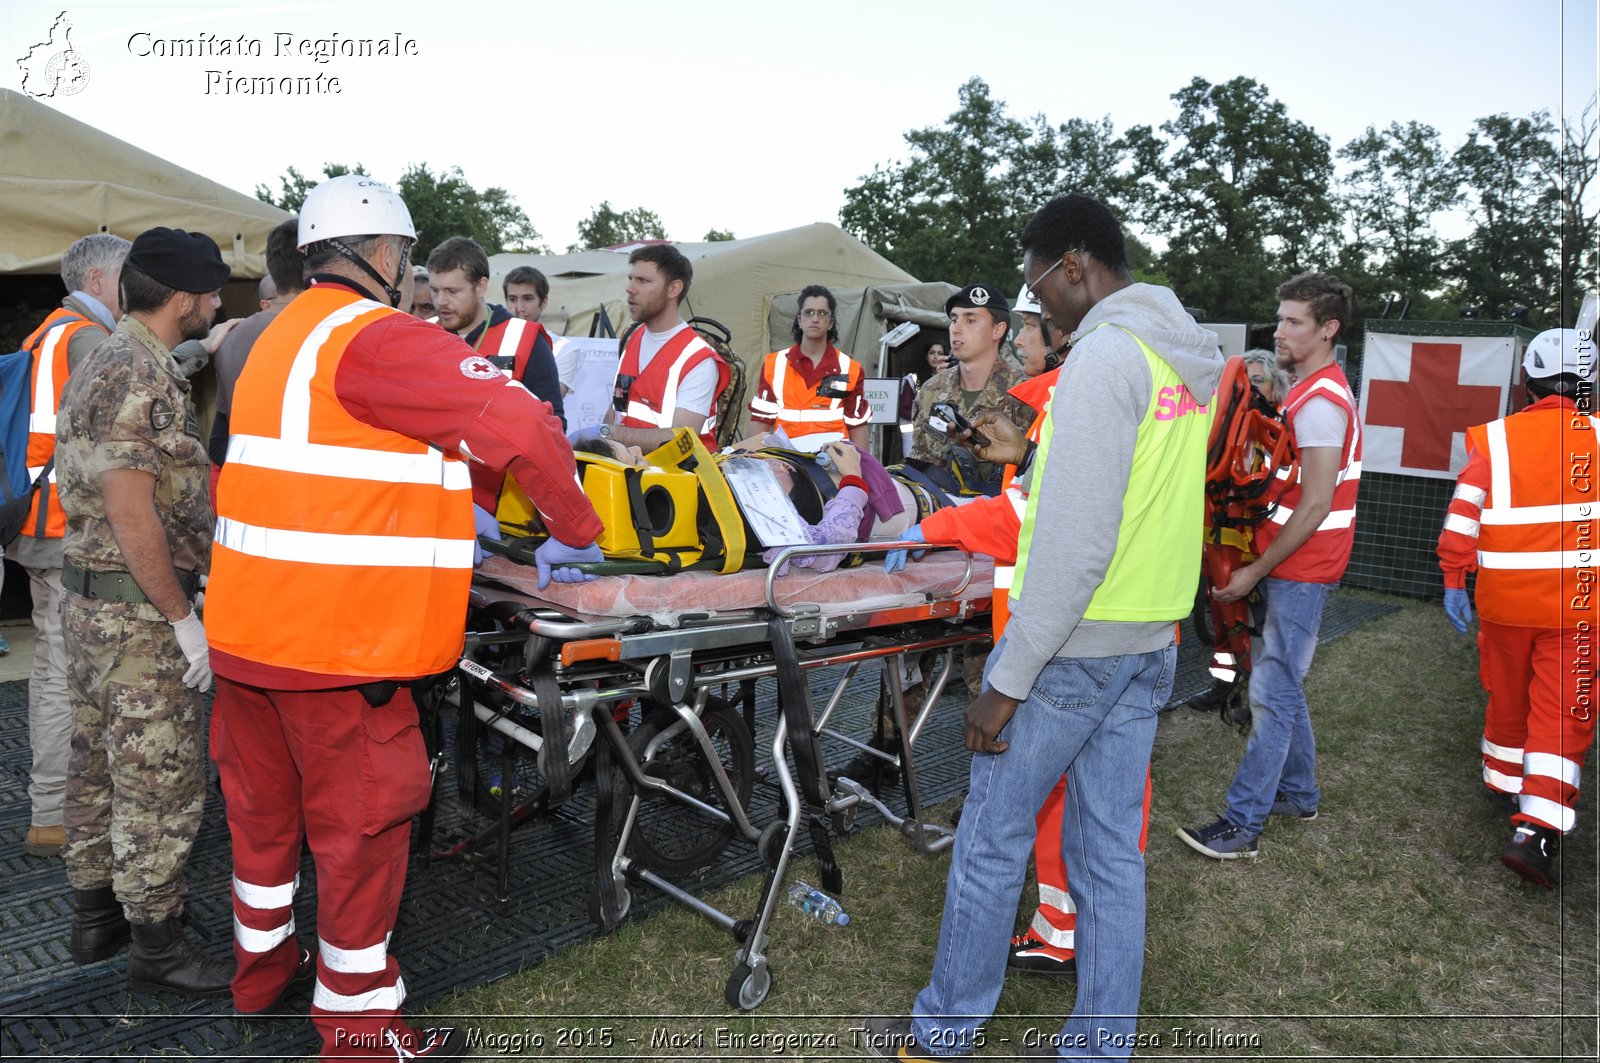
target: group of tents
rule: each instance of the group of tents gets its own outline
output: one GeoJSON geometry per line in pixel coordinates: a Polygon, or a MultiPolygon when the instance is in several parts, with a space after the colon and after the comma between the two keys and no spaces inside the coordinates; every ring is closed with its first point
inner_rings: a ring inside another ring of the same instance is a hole
{"type": "MultiPolygon", "coordinates": [[[[20,93],[0,89],[0,156],[9,160],[0,176],[0,304],[13,305],[4,288],[56,275],[63,250],[87,232],[112,232],[130,239],[149,227],[162,224],[212,235],[233,270],[223,300],[230,317],[255,311],[255,282],[264,274],[266,235],[288,215],[279,208],[223,186],[63,114],[20,93]]],[[[818,223],[761,236],[718,242],[676,244],[693,262],[695,273],[685,313],[715,319],[730,331],[733,346],[753,373],[766,352],[787,346],[799,290],[811,283],[827,285],[839,300],[840,347],[861,359],[871,376],[898,376],[933,339],[945,340],[944,300],[956,287],[942,282],[922,283],[833,224],[818,223]],[[905,321],[921,330],[890,364],[878,365],[884,335],[905,321]]],[[[519,265],[532,265],[549,277],[552,295],[543,321],[555,334],[585,336],[622,331],[628,322],[624,293],[629,246],[553,256],[502,254],[491,257],[490,300],[498,300],[504,275],[519,265]]]]}

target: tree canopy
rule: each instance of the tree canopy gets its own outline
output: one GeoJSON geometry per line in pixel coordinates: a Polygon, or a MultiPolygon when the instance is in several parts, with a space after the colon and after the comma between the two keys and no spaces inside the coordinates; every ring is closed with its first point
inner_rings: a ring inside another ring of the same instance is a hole
{"type": "MultiPolygon", "coordinates": [[[[434,174],[425,164],[412,164],[394,184],[410,213],[418,236],[412,259],[421,263],[441,241],[458,234],[473,238],[491,255],[507,251],[546,253],[548,249],[540,242],[540,235],[510,193],[498,186],[479,190],[470,185],[460,167],[451,167],[434,174]]],[[[280,192],[274,193],[267,185],[257,185],[256,198],[297,214],[308,192],[323,180],[349,173],[368,174],[360,163],[353,166],[326,162],[322,178],[309,178],[291,165],[280,179],[280,192]]]]}
{"type": "Polygon", "coordinates": [[[958,108],[940,125],[907,131],[905,158],[880,163],[845,192],[840,224],[914,276],[956,282],[1018,283],[1018,235],[1033,210],[1055,194],[1078,190],[1107,202],[1126,222],[1135,277],[1170,284],[1184,302],[1214,320],[1261,321],[1272,318],[1276,284],[1306,268],[1336,271],[1356,288],[1360,316],[1378,315],[1386,303],[1412,317],[1449,318],[1472,306],[1481,317],[1514,317],[1538,328],[1571,321],[1600,267],[1595,208],[1597,119],[1594,101],[1579,118],[1555,124],[1547,113],[1482,117],[1454,151],[1424,122],[1398,120],[1372,127],[1339,149],[1273,97],[1267,86],[1245,76],[1215,85],[1198,76],[1171,95],[1176,115],[1158,126],[1138,125],[1118,134],[1109,118],[1016,119],[978,77],[958,87],[958,108]],[[1446,239],[1440,223],[1464,227],[1465,234],[1446,239]]]}
{"type": "Polygon", "coordinates": [[[567,248],[569,253],[652,239],[666,239],[665,228],[659,216],[652,211],[641,207],[619,211],[603,200],[578,226],[578,240],[567,248]]]}

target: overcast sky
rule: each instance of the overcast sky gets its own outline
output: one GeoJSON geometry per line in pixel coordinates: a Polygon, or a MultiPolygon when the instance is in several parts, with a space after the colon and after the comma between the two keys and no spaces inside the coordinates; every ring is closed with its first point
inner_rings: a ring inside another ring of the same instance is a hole
{"type": "MultiPolygon", "coordinates": [[[[291,166],[317,174],[325,161],[357,163],[390,182],[411,162],[461,167],[472,185],[508,188],[552,248],[562,250],[597,203],[654,209],[675,239],[698,240],[711,227],[749,236],[819,221],[837,222],[844,190],[879,163],[903,158],[905,130],[941,123],[957,106],[957,86],[979,75],[1016,116],[1111,118],[1117,130],[1174,117],[1170,95],[1197,75],[1216,82],[1249,75],[1338,148],[1370,126],[1415,119],[1434,125],[1453,150],[1479,116],[1544,110],[1576,116],[1597,88],[1595,0],[1340,0],[1336,3],[1019,0],[1009,3],[802,0],[798,3],[596,0],[512,4],[386,3],[342,4],[74,3],[64,8],[90,79],[81,92],[44,101],[67,114],[245,193],[291,166]],[[315,60],[292,49],[332,37],[415,41],[412,56],[315,60]],[[235,77],[337,77],[339,93],[259,96],[223,92],[228,71],[235,77]],[[259,43],[260,56],[159,54],[195,45],[202,36],[259,43]]],[[[23,87],[17,59],[46,38],[65,1],[7,0],[0,15],[6,87],[23,87]]]]}

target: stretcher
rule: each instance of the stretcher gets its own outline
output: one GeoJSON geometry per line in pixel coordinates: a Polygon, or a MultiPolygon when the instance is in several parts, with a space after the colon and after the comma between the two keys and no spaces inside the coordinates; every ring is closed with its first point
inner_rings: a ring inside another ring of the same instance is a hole
{"type": "MultiPolygon", "coordinates": [[[[729,928],[738,944],[724,999],[740,1011],[760,1007],[773,985],[765,947],[790,858],[805,838],[811,840],[824,889],[837,893],[844,886],[830,838],[851,828],[860,806],[871,805],[917,850],[934,853],[952,844],[953,829],[926,820],[917,781],[915,749],[928,719],[957,665],[956,650],[990,641],[991,563],[958,551],[937,550],[890,576],[875,561],[818,575],[800,567],[779,577],[785,562],[845,551],[870,555],[923,544],[882,543],[790,547],[770,567],[737,572],[604,576],[586,584],[554,584],[538,592],[534,568],[497,556],[483,562],[472,588],[465,649],[446,697],[459,707],[452,765],[459,791],[494,824],[432,853],[494,868],[498,897],[507,899],[511,832],[517,823],[566,802],[577,786],[594,786],[595,887],[589,913],[602,928],[613,929],[628,915],[634,889],[652,888],[729,928]],[[681,884],[734,843],[755,846],[766,872],[756,912],[743,919],[719,911],[681,884]],[[834,726],[834,716],[853,683],[872,680],[879,665],[904,749],[898,757],[834,726]],[[825,736],[901,768],[906,812],[898,813],[856,780],[829,777],[820,739],[825,736]],[[755,753],[757,683],[776,682],[779,714],[771,729],[770,766],[757,773],[755,753]],[[900,683],[906,660],[934,654],[922,710],[908,720],[900,683]],[[756,784],[777,790],[779,814],[771,823],[753,820],[751,796],[756,784]],[[840,670],[819,714],[814,710],[807,673],[823,668],[840,670]],[[539,780],[531,789],[508,784],[518,771],[539,780]]],[[[431,846],[432,822],[425,820],[422,838],[431,846]]]]}

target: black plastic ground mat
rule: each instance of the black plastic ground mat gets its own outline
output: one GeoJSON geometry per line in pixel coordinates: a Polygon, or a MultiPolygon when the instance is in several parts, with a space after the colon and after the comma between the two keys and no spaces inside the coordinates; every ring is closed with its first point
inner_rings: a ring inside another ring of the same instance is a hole
{"type": "MultiPolygon", "coordinates": [[[[295,1016],[251,1027],[233,1020],[228,1001],[187,1002],[128,991],[125,955],[88,967],[74,966],[66,950],[72,898],[60,860],[28,857],[20,846],[29,821],[26,683],[0,683],[0,953],[0,1054],[7,1058],[142,1059],[176,1057],[281,1059],[312,1055],[317,1048],[304,994],[286,1005],[295,1016]]],[[[407,1012],[423,1011],[452,991],[481,985],[537,964],[550,953],[600,932],[588,915],[593,885],[593,785],[584,781],[567,804],[520,827],[512,835],[509,902],[496,902],[493,866],[413,858],[392,949],[399,959],[408,993],[407,1012]]],[[[213,788],[188,871],[191,932],[213,954],[226,954],[231,947],[230,852],[221,799],[213,788]]],[[[936,804],[964,793],[967,771],[960,712],[966,696],[958,689],[939,705],[918,743],[918,780],[926,804],[936,804]]],[[[709,870],[679,883],[698,895],[760,870],[754,846],[736,840],[709,870]]],[[[862,668],[835,716],[838,729],[865,738],[878,686],[878,668],[862,668]]],[[[1328,603],[1322,634],[1325,642],[1398,608],[1392,605],[1352,601],[1335,594],[1328,603]]],[[[434,848],[441,848],[453,833],[485,829],[491,822],[456,806],[454,775],[444,778],[434,848]]],[[[776,695],[769,682],[758,690],[757,773],[769,770],[776,695]]],[[[1186,630],[1175,696],[1206,687],[1205,656],[1186,630]]],[[[315,871],[307,858],[295,909],[300,940],[315,941],[315,871]]],[[[758,783],[752,799],[752,820],[759,826],[779,818],[776,788],[758,783]]],[[[630,919],[646,916],[670,902],[649,887],[633,887],[630,919]]],[[[835,668],[811,672],[814,702],[819,712],[840,673],[835,668]]],[[[815,881],[816,862],[805,852],[791,860],[791,875],[815,881]]],[[[867,888],[845,861],[842,900],[848,911],[852,891],[867,888]]],[[[824,740],[827,762],[840,765],[854,753],[845,744],[824,740]]],[[[713,988],[696,1006],[708,1010],[724,1006],[713,988]]],[[[888,803],[904,812],[903,789],[885,789],[888,803]]],[[[863,809],[859,823],[874,823],[877,813],[863,809]]],[[[728,937],[730,971],[736,944],[728,937]]]]}

